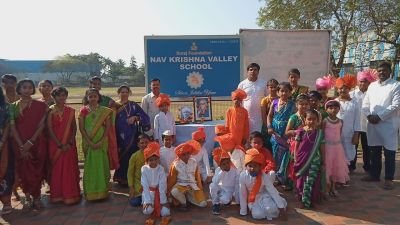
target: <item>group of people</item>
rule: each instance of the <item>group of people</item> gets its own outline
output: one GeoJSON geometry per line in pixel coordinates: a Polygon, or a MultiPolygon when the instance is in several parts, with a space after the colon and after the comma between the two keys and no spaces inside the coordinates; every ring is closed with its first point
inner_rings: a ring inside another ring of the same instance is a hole
{"type": "Polygon", "coordinates": [[[311,207],[327,196],[336,197],[338,193],[336,187],[349,182],[349,172],[355,169],[357,145],[360,137],[363,151],[364,169],[368,174],[363,181],[379,181],[382,166],[381,155],[383,149],[385,156],[385,189],[393,189],[393,183],[399,124],[400,85],[390,78],[391,68],[389,63],[381,63],[376,69],[359,72],[357,76],[349,75],[336,79],[331,76],[322,77],[316,81],[316,91],[298,84],[301,72],[297,69],[290,69],[287,83],[272,79],[266,82],[258,78],[260,66],[253,62],[247,68],[247,77],[231,94],[232,104],[226,112],[225,123],[215,126],[215,149],[205,149],[204,144],[208,137],[201,127],[192,134],[192,139],[175,146],[176,138],[175,118],[169,110],[171,102],[169,96],[160,92],[160,80],[155,79],[150,82],[151,92],[143,97],[140,105],[128,99],[132,92],[128,86],[120,86],[117,91],[120,100],[115,101],[111,98],[101,94],[101,77],[91,77],[78,116],[78,126],[75,121],[75,110],[67,105],[68,90],[63,87],[53,87],[52,81],[44,80],[39,83],[38,88],[42,95],[41,99],[31,99],[35,92],[35,85],[29,78],[18,81],[15,76],[9,74],[1,76],[5,95],[0,89],[0,199],[3,204],[2,214],[11,213],[11,194],[18,198],[17,188],[21,188],[25,195],[27,206],[41,210],[40,190],[44,180],[50,185],[50,201],[56,203],[75,204],[81,200],[76,142],[75,138],[78,128],[82,136],[82,148],[85,158],[83,181],[83,197],[89,201],[108,198],[110,189],[110,170],[115,170],[113,180],[123,186],[129,186],[129,203],[133,206],[142,206],[143,213],[150,216],[145,223],[152,224],[161,216],[161,224],[168,224],[171,218],[170,206],[174,206],[186,212],[188,202],[199,207],[207,207],[207,198],[203,188],[208,184],[213,214],[220,214],[221,206],[228,206],[233,200],[240,205],[240,215],[246,215],[249,211],[254,219],[286,217],[286,201],[276,189],[280,185],[287,191],[294,190],[302,206],[311,207]],[[328,97],[328,93],[335,86],[338,97],[328,97]]]}

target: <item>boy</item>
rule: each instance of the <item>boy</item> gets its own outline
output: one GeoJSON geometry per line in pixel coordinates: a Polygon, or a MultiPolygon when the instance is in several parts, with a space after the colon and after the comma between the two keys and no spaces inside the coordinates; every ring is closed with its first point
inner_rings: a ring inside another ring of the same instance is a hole
{"type": "Polygon", "coordinates": [[[244,166],[245,150],[239,145],[235,146],[235,144],[231,135],[232,134],[224,134],[226,135],[219,136],[214,139],[219,142],[219,144],[222,150],[226,151],[230,157],[230,159],[238,171],[240,173],[243,169],[244,171],[244,166]]]}
{"type": "Polygon", "coordinates": [[[160,147],[158,143],[152,141],[144,150],[144,156],[146,163],[141,169],[141,183],[142,187],[143,213],[146,215],[152,215],[146,220],[146,224],[154,224],[156,218],[161,216],[162,218],[161,224],[168,224],[170,220],[170,210],[169,208],[166,194],[167,184],[166,176],[164,172],[164,168],[159,164],[160,156],[160,147]]]}
{"type": "MultiPolygon", "coordinates": [[[[242,102],[247,96],[246,92],[241,89],[238,89],[231,93],[231,96],[234,106],[229,108],[226,113],[226,125],[228,133],[231,133],[234,141],[235,145],[240,145],[244,146],[246,142],[249,135],[249,124],[248,113],[246,109],[242,106],[242,102]]],[[[261,123],[260,126],[261,128],[261,123]]]]}
{"type": "Polygon", "coordinates": [[[169,96],[165,94],[159,94],[159,95],[156,100],[156,103],[160,110],[160,112],[155,116],[154,123],[154,140],[159,143],[162,144],[162,135],[164,131],[168,130],[172,131],[173,139],[172,143],[176,142],[175,141],[175,137],[176,131],[175,122],[174,118],[172,114],[169,110],[170,102],[169,96]]]}
{"type": "Polygon", "coordinates": [[[236,201],[239,201],[238,192],[238,186],[239,174],[237,169],[233,165],[230,159],[230,155],[225,151],[220,148],[216,148],[213,152],[214,159],[218,166],[216,169],[215,174],[209,187],[210,189],[210,196],[213,204],[212,208],[212,212],[215,216],[220,214],[220,204],[229,205],[234,197],[236,201]]]}
{"type": "MultiPolygon", "coordinates": [[[[102,81],[100,77],[96,76],[89,78],[89,88],[93,88],[98,90],[99,92],[101,89],[102,81]]],[[[111,98],[107,96],[103,95],[101,95],[101,101],[99,104],[102,106],[112,108],[116,108],[116,104],[114,100],[111,98]]]]}
{"type": "Polygon", "coordinates": [[[193,154],[192,156],[196,161],[201,175],[202,181],[208,183],[211,181],[212,173],[210,166],[208,154],[208,151],[204,148],[204,144],[206,139],[206,135],[204,131],[204,127],[199,127],[198,130],[192,133],[192,139],[200,144],[201,148],[199,152],[197,154],[193,154]]]}
{"type": "Polygon", "coordinates": [[[187,200],[193,204],[200,207],[206,207],[207,205],[206,199],[203,190],[199,169],[195,160],[190,156],[198,152],[199,152],[201,147],[198,142],[191,140],[177,146],[175,149],[175,153],[176,153],[178,157],[173,163],[170,168],[168,178],[168,192],[171,198],[172,196],[174,201],[173,201],[175,205],[180,205],[180,209],[183,211],[187,211],[187,200]]]}
{"type": "Polygon", "coordinates": [[[176,147],[172,146],[173,136],[172,131],[168,130],[167,130],[163,132],[162,138],[164,145],[160,150],[160,163],[163,167],[165,171],[166,175],[168,175],[169,169],[173,162],[177,157],[174,150],[175,148],[176,147]]]}

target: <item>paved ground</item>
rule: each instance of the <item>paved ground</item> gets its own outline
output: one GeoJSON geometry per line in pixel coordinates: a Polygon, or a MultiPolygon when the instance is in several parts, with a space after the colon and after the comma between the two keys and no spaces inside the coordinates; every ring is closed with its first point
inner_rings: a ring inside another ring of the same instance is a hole
{"type": "MultiPolygon", "coordinates": [[[[231,224],[235,225],[244,224],[305,224],[309,225],[324,224],[400,224],[400,185],[399,158],[398,156],[397,169],[394,190],[388,191],[381,189],[382,183],[366,183],[359,181],[364,174],[363,169],[358,169],[351,176],[351,185],[340,190],[340,197],[326,201],[319,205],[316,209],[310,210],[299,209],[298,204],[291,193],[284,193],[289,203],[288,216],[288,221],[275,220],[271,221],[262,220],[262,221],[253,220],[250,216],[242,217],[238,215],[239,207],[235,205],[223,209],[221,216],[215,216],[211,214],[210,202],[208,208],[202,209],[192,207],[189,212],[183,213],[176,210],[172,210],[172,225],[202,225],[209,224],[218,225],[231,224]]],[[[127,190],[114,185],[111,197],[107,200],[99,202],[90,203],[83,200],[80,204],[73,206],[53,205],[48,203],[48,196],[44,194],[43,199],[46,208],[40,212],[35,212],[23,209],[20,202],[13,202],[14,212],[11,214],[3,217],[13,225],[113,225],[144,224],[145,218],[140,209],[129,206],[127,202],[127,190]]]]}

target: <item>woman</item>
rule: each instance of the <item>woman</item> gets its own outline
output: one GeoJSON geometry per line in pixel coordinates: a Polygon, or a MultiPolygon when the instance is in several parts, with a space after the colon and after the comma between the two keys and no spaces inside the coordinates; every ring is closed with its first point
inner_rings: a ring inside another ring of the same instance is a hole
{"type": "Polygon", "coordinates": [[[140,128],[144,131],[150,130],[151,126],[149,117],[138,104],[134,102],[129,100],[129,96],[130,96],[132,92],[128,86],[123,85],[119,87],[117,91],[120,99],[117,103],[118,107],[116,118],[116,124],[117,142],[119,153],[119,160],[120,167],[115,171],[113,180],[123,185],[127,185],[127,172],[129,164],[129,160],[132,154],[138,150],[137,142],[137,138],[140,133],[140,128]]]}
{"type": "Polygon", "coordinates": [[[40,200],[42,181],[44,177],[44,169],[47,156],[47,145],[46,138],[43,134],[48,107],[44,102],[34,100],[30,97],[35,94],[35,87],[33,81],[28,79],[24,79],[18,82],[16,91],[19,96],[20,94],[20,100],[17,101],[10,106],[10,121],[11,129],[14,140],[14,148],[16,160],[16,168],[20,178],[21,186],[26,197],[26,202],[29,207],[31,204],[36,211],[42,208],[42,204],[40,200]],[[34,198],[32,203],[31,195],[34,198]]]}
{"type": "Polygon", "coordinates": [[[82,148],[85,155],[85,160],[83,180],[84,195],[87,200],[96,200],[108,198],[110,171],[110,161],[108,157],[109,149],[108,133],[111,126],[111,120],[112,110],[106,107],[100,106],[101,98],[99,91],[93,88],[87,90],[84,99],[84,106],[80,109],[79,118],[79,129],[82,135],[82,148]]]}
{"type": "Polygon", "coordinates": [[[80,200],[79,173],[77,151],[75,139],[77,129],[75,119],[75,109],[65,105],[68,95],[68,91],[63,87],[57,87],[51,92],[51,96],[55,99],[55,105],[50,106],[50,111],[47,120],[47,129],[49,136],[49,140],[48,144],[49,150],[49,156],[51,168],[50,191],[51,194],[50,199],[52,203],[63,202],[68,205],[78,203],[80,200]]]}
{"type": "Polygon", "coordinates": [[[39,82],[38,87],[39,92],[42,94],[42,98],[39,99],[39,100],[44,102],[49,106],[55,104],[54,100],[51,95],[51,92],[53,88],[53,83],[49,80],[43,80],[39,82]]]}

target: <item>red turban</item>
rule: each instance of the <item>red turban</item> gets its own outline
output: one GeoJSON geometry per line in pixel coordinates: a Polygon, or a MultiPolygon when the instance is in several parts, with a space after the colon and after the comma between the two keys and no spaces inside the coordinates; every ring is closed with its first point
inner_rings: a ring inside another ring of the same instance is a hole
{"type": "Polygon", "coordinates": [[[260,164],[262,167],[265,163],[265,159],[264,155],[257,150],[258,149],[253,148],[246,151],[245,160],[245,165],[246,165],[251,162],[254,162],[260,164]]]}
{"type": "Polygon", "coordinates": [[[212,155],[215,161],[218,165],[219,166],[221,162],[222,159],[230,159],[230,155],[228,154],[229,153],[223,150],[219,147],[213,150],[212,155]]]}
{"type": "Polygon", "coordinates": [[[196,154],[200,151],[201,147],[199,143],[198,142],[193,140],[190,140],[186,142],[179,145],[175,148],[175,152],[178,157],[186,153],[191,153],[189,154],[194,155],[196,154]]]}
{"type": "Polygon", "coordinates": [[[206,138],[206,134],[204,130],[204,127],[200,127],[196,130],[198,131],[193,132],[192,135],[192,139],[197,141],[201,139],[205,139],[206,138]]]}
{"type": "Polygon", "coordinates": [[[239,99],[237,100],[242,100],[248,97],[247,96],[247,95],[245,91],[241,89],[237,89],[231,93],[231,96],[232,100],[239,99]]]}
{"type": "Polygon", "coordinates": [[[226,129],[225,125],[221,124],[219,124],[215,126],[215,134],[218,135],[218,134],[222,135],[228,133],[227,128],[226,129]]]}
{"type": "Polygon", "coordinates": [[[160,157],[160,145],[156,142],[150,142],[144,150],[144,157],[146,162],[151,156],[155,156],[160,157]]]}
{"type": "Polygon", "coordinates": [[[336,80],[336,85],[335,83],[336,88],[340,88],[344,86],[348,87],[350,89],[354,88],[357,84],[357,79],[354,75],[348,74],[347,74],[342,77],[337,79],[336,80]]]}
{"type": "Polygon", "coordinates": [[[170,105],[170,99],[168,95],[164,94],[161,93],[161,95],[160,93],[156,100],[156,104],[159,108],[162,104],[167,103],[165,104],[170,105]]]}

